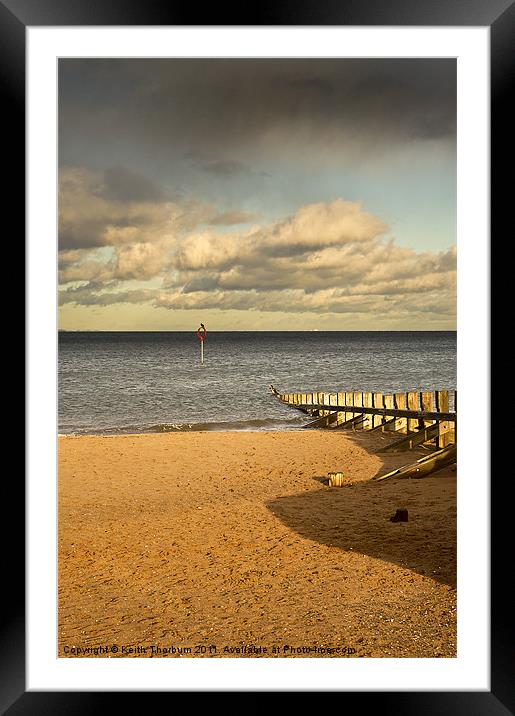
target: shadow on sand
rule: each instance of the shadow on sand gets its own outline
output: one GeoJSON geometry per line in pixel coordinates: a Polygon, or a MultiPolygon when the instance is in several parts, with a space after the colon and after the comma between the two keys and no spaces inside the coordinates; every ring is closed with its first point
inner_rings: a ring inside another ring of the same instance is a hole
{"type": "MultiPolygon", "coordinates": [[[[319,484],[318,489],[278,498],[266,504],[277,518],[304,538],[354,553],[361,553],[385,561],[393,563],[450,586],[456,587],[456,530],[455,473],[448,467],[430,476],[420,479],[393,479],[382,482],[367,480],[339,487],[328,488],[326,475],[314,475],[313,479],[319,484]],[[390,519],[398,508],[406,508],[409,512],[409,522],[392,523],[390,519]]],[[[419,455],[411,453],[385,456],[379,474],[416,460],[419,455]]],[[[363,448],[366,443],[358,437],[357,441],[363,448]]],[[[374,450],[375,442],[365,448],[374,450]]]]}

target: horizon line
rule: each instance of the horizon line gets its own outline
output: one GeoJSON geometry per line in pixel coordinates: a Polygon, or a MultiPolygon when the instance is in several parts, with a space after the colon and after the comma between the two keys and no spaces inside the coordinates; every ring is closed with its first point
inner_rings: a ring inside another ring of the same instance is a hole
{"type": "MultiPolygon", "coordinates": [[[[256,332],[271,333],[306,333],[317,332],[322,333],[359,332],[378,332],[376,333],[391,332],[457,332],[456,328],[440,329],[338,329],[309,329],[305,330],[283,329],[257,329],[253,330],[243,329],[213,329],[209,333],[223,333],[227,332],[244,333],[252,333],[256,332]]],[[[88,332],[125,333],[194,333],[198,329],[157,329],[153,330],[143,329],[63,329],[59,328],[57,332],[70,333],[88,332]]]]}

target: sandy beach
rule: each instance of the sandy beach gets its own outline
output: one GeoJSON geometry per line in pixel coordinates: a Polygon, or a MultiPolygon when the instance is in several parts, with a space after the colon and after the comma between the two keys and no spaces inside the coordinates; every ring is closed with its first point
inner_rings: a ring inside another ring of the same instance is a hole
{"type": "Polygon", "coordinates": [[[424,479],[373,481],[373,477],[427,454],[422,448],[403,454],[382,456],[373,451],[385,442],[381,436],[347,432],[317,430],[282,432],[200,432],[59,438],[58,510],[58,575],[59,623],[58,656],[63,657],[337,657],[456,657],[456,472],[448,468],[424,479]],[[332,489],[325,482],[328,471],[343,470],[348,484],[332,489]],[[398,508],[408,508],[410,521],[396,524],[389,520],[398,508]]]}

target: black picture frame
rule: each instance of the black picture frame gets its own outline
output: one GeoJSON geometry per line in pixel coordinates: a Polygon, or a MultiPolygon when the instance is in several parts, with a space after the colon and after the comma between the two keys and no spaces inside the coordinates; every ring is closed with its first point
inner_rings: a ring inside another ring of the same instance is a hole
{"type": "MultiPolygon", "coordinates": [[[[104,0],[100,3],[89,0],[0,0],[0,75],[3,111],[2,116],[4,142],[15,148],[16,161],[11,164],[5,202],[17,217],[25,216],[25,50],[26,28],[32,26],[128,25],[151,26],[219,25],[264,26],[284,25],[397,26],[481,26],[491,28],[491,153],[492,171],[491,194],[491,236],[500,239],[501,228],[509,226],[507,213],[511,205],[507,195],[512,183],[501,180],[513,159],[512,116],[508,110],[509,94],[514,76],[515,0],[360,0],[299,1],[295,3],[264,0],[244,13],[215,4],[201,7],[202,23],[198,22],[199,11],[192,5],[178,5],[165,0],[104,0]]],[[[505,577],[510,571],[510,557],[505,548],[511,543],[508,490],[508,479],[491,486],[491,564],[491,691],[413,692],[342,692],[340,706],[347,709],[353,700],[360,709],[372,708],[378,713],[482,716],[515,713],[512,597],[505,577]]],[[[25,488],[20,475],[6,475],[3,489],[7,491],[4,503],[14,520],[9,544],[5,546],[3,572],[9,576],[2,593],[7,603],[3,610],[0,657],[0,711],[9,714],[76,714],[105,707],[107,699],[120,698],[121,692],[27,692],[25,684],[25,488]]],[[[132,708],[149,708],[149,699],[154,693],[130,693],[132,708]]],[[[256,694],[253,703],[259,708],[263,694],[256,694]]],[[[23,225],[18,217],[17,230],[21,235],[23,225]]]]}

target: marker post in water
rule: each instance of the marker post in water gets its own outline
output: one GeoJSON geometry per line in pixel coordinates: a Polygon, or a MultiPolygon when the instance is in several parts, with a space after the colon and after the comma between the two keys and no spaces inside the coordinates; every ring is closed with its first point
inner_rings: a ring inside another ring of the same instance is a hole
{"type": "Polygon", "coordinates": [[[207,332],[205,327],[203,323],[201,323],[200,326],[197,331],[197,335],[200,343],[201,364],[204,364],[204,342],[206,335],[207,332]]]}

